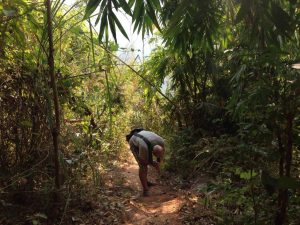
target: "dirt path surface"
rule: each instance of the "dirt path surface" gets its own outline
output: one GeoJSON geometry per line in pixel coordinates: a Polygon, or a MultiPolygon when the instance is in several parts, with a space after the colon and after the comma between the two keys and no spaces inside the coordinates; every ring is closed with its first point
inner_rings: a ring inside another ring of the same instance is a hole
{"type": "Polygon", "coordinates": [[[178,192],[173,190],[162,181],[155,172],[153,168],[148,168],[148,180],[155,183],[156,185],[150,188],[149,197],[141,197],[141,188],[138,176],[138,166],[136,162],[131,158],[130,161],[122,166],[120,172],[124,179],[124,185],[132,190],[133,190],[134,196],[127,201],[125,205],[126,209],[126,213],[125,224],[128,225],[178,225],[182,224],[179,211],[182,208],[186,201],[183,195],[178,192]]]}

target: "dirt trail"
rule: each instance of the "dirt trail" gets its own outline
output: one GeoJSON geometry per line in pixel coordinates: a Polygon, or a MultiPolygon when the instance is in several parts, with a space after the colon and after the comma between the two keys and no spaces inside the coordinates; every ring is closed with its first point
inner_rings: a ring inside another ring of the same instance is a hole
{"type": "Polygon", "coordinates": [[[132,158],[129,162],[123,165],[120,171],[121,175],[124,177],[124,185],[133,190],[135,197],[131,198],[126,204],[126,225],[168,225],[166,224],[175,225],[179,225],[181,224],[179,212],[182,207],[186,201],[183,195],[178,192],[174,191],[169,187],[162,182],[158,177],[153,168],[148,168],[148,179],[152,182],[156,183],[156,185],[150,188],[149,197],[140,197],[141,188],[138,176],[138,166],[136,162],[132,158]]]}

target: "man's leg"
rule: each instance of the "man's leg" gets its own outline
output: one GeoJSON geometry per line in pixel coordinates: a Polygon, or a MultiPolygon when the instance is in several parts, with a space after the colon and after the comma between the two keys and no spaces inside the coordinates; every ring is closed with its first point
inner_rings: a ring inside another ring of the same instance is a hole
{"type": "Polygon", "coordinates": [[[147,165],[141,165],[139,168],[139,176],[143,189],[143,194],[144,196],[148,196],[149,186],[148,188],[147,179],[147,169],[148,171],[147,165]]]}

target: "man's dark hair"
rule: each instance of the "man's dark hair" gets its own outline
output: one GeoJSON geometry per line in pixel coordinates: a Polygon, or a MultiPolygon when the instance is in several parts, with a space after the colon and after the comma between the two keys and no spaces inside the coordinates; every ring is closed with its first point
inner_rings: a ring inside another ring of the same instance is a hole
{"type": "Polygon", "coordinates": [[[130,138],[135,134],[140,132],[144,130],[143,128],[136,128],[132,130],[131,131],[127,136],[126,134],[126,141],[129,142],[130,138]]]}

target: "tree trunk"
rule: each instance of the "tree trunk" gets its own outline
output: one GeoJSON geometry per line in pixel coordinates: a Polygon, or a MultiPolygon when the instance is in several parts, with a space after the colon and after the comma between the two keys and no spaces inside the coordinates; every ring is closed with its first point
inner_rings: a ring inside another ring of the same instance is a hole
{"type": "Polygon", "coordinates": [[[54,152],[55,176],[55,187],[57,191],[60,187],[60,175],[59,154],[58,156],[59,151],[59,147],[58,140],[60,129],[60,117],[59,106],[58,95],[55,76],[54,62],[54,58],[53,35],[51,9],[51,0],[45,0],[45,4],[47,11],[47,29],[48,35],[49,49],[48,58],[49,74],[51,81],[51,86],[53,94],[54,107],[55,115],[55,124],[52,124],[52,132],[53,142],[54,152]]]}

